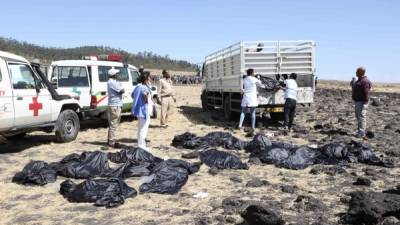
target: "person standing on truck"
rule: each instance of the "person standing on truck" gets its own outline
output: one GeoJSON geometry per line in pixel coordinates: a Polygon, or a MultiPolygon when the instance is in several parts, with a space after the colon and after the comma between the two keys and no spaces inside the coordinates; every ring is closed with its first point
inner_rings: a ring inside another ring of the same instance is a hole
{"type": "Polygon", "coordinates": [[[115,134],[120,122],[121,114],[121,109],[123,104],[122,97],[124,90],[121,83],[117,81],[117,76],[120,71],[113,67],[108,71],[109,79],[107,83],[108,105],[108,119],[109,123],[108,138],[108,146],[115,148],[119,148],[122,146],[117,142],[115,140],[115,134]]]}
{"type": "Polygon", "coordinates": [[[367,112],[370,93],[371,88],[372,84],[365,75],[366,71],[364,67],[359,67],[356,72],[357,80],[354,77],[350,84],[352,88],[352,98],[354,102],[355,108],[355,113],[358,127],[355,135],[360,138],[365,137],[366,133],[367,116],[367,112]]]}
{"type": "Polygon", "coordinates": [[[138,134],[137,132],[138,147],[143,149],[148,150],[146,146],[146,139],[150,122],[150,116],[152,113],[153,106],[152,105],[151,94],[151,90],[149,86],[150,82],[150,74],[148,71],[144,71],[140,77],[140,84],[138,84],[132,93],[131,96],[133,100],[133,103],[131,111],[132,115],[138,119],[138,134]]]}
{"type": "Polygon", "coordinates": [[[176,100],[174,96],[174,91],[171,78],[169,72],[164,69],[162,72],[163,78],[159,80],[159,85],[158,89],[160,94],[161,110],[160,125],[164,128],[168,126],[167,124],[168,114],[170,114],[171,110],[173,106],[173,101],[176,102],[176,100]]]}
{"type": "Polygon", "coordinates": [[[297,96],[298,86],[296,81],[297,77],[297,73],[291,73],[288,79],[285,79],[282,85],[284,90],[285,90],[285,95],[284,116],[284,129],[290,131],[292,128],[293,123],[295,115],[297,100],[297,96]]]}
{"type": "Polygon", "coordinates": [[[240,130],[242,127],[243,123],[247,109],[250,108],[251,117],[251,121],[252,131],[254,131],[256,122],[256,109],[258,105],[257,92],[257,86],[262,86],[262,84],[260,80],[255,77],[254,73],[254,69],[249,69],[246,71],[247,75],[243,80],[243,97],[241,103],[242,110],[241,111],[240,119],[238,127],[240,130]]]}

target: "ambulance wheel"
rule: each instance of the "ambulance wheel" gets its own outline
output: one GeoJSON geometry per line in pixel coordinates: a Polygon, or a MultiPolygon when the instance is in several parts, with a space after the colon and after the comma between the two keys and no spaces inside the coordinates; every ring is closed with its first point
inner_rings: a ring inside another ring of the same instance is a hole
{"type": "Polygon", "coordinates": [[[270,112],[270,118],[275,121],[283,121],[284,119],[284,113],[282,112],[270,112]]]}
{"type": "Polygon", "coordinates": [[[73,110],[68,109],[63,111],[62,111],[58,117],[56,124],[56,133],[55,131],[56,137],[58,142],[63,142],[61,143],[69,142],[75,140],[77,136],[80,129],[79,117],[78,116],[73,110]]]}

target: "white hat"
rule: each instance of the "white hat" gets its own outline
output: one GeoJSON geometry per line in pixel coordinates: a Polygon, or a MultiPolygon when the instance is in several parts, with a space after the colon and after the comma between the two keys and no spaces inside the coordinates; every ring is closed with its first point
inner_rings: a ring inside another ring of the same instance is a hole
{"type": "Polygon", "coordinates": [[[113,66],[109,71],[108,69],[108,74],[109,76],[113,76],[119,73],[121,71],[117,69],[116,70],[113,66]]]}

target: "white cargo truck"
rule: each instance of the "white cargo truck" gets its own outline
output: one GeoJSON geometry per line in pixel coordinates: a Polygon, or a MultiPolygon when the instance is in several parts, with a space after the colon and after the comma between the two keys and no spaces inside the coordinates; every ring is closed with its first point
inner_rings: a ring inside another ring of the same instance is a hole
{"type": "MultiPolygon", "coordinates": [[[[120,70],[117,79],[123,85],[125,92],[123,95],[123,102],[122,113],[130,113],[132,102],[131,94],[135,87],[138,83],[139,75],[138,69],[134,66],[122,63],[119,55],[110,54],[112,55],[90,56],[86,57],[82,60],[65,60],[55,61],[51,63],[48,73],[48,77],[51,81],[58,92],[62,94],[69,95],[78,100],[82,106],[82,112],[84,118],[97,117],[107,119],[107,103],[108,99],[107,90],[107,82],[109,79],[108,70],[113,68],[120,70]]],[[[157,88],[151,85],[153,101],[157,100],[157,88]]],[[[153,115],[154,119],[157,115],[156,106],[154,104],[153,115]]]]}
{"type": "Polygon", "coordinates": [[[0,51],[0,134],[8,139],[17,139],[22,137],[28,132],[39,130],[47,132],[55,132],[58,142],[65,142],[73,141],[77,137],[80,127],[79,119],[81,107],[77,101],[68,96],[60,95],[55,91],[46,77],[40,70],[40,65],[35,63],[30,63],[24,58],[20,56],[6,52],[0,51]]]}
{"type": "MultiPolygon", "coordinates": [[[[252,68],[259,77],[263,80],[274,81],[279,82],[279,78],[285,74],[296,73],[298,74],[297,82],[299,87],[297,103],[305,105],[309,105],[313,103],[313,99],[315,88],[315,43],[312,41],[242,41],[207,56],[206,56],[202,71],[203,81],[203,89],[201,97],[203,110],[209,110],[215,108],[223,108],[226,120],[233,119],[235,112],[240,112],[240,105],[242,96],[243,84],[243,76],[246,72],[246,70],[252,68]]],[[[270,114],[272,118],[282,118],[284,101],[284,90],[266,91],[266,89],[258,88],[258,100],[259,106],[257,111],[262,113],[266,112],[270,114]]]]}

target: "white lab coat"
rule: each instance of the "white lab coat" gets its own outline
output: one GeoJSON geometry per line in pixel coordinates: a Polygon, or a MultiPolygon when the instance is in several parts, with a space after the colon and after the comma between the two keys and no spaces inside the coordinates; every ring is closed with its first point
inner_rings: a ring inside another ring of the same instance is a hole
{"type": "Polygon", "coordinates": [[[262,84],[260,80],[253,76],[246,76],[243,80],[243,92],[244,92],[241,104],[242,107],[256,107],[258,106],[257,91],[257,86],[261,86],[262,84]]]}

